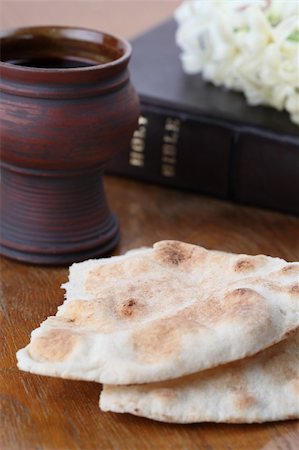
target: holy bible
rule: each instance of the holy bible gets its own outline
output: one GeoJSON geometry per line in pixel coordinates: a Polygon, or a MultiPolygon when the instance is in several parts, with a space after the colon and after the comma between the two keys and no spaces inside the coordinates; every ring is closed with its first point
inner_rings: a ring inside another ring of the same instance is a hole
{"type": "Polygon", "coordinates": [[[200,75],[188,75],[183,72],[179,56],[180,51],[175,42],[176,23],[171,19],[132,40],[133,54],[130,68],[132,81],[140,97],[141,107],[141,114],[138,127],[133,136],[130,148],[115,158],[108,166],[109,173],[128,177],[181,189],[186,189],[228,200],[278,210],[299,215],[299,126],[292,123],[287,114],[268,107],[253,107],[248,105],[243,94],[226,90],[203,80],[200,75]]]}

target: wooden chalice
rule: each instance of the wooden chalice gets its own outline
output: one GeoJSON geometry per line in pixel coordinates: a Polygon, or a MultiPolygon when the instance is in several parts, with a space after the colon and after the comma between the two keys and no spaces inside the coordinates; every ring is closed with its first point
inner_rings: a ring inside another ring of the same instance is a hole
{"type": "Polygon", "coordinates": [[[139,106],[137,95],[129,80],[128,65],[131,53],[130,44],[124,39],[97,31],[72,27],[52,27],[48,26],[9,30],[1,33],[1,164],[2,176],[1,205],[1,254],[25,262],[48,264],[65,264],[109,253],[119,240],[119,227],[116,217],[109,209],[103,186],[102,176],[104,164],[129,145],[131,136],[137,125],[139,106]]]}

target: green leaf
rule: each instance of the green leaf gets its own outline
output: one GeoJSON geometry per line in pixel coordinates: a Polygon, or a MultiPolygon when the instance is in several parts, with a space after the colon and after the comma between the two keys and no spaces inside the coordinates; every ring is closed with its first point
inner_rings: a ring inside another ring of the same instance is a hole
{"type": "Polygon", "coordinates": [[[236,27],[232,30],[235,32],[246,32],[250,31],[250,30],[249,26],[245,26],[241,27],[236,27]]]}
{"type": "Polygon", "coordinates": [[[276,13],[274,12],[272,12],[268,14],[267,17],[268,20],[272,26],[276,26],[281,20],[281,16],[280,16],[276,13]]]}
{"type": "Polygon", "coordinates": [[[299,42],[299,29],[297,29],[297,30],[290,34],[287,39],[288,41],[299,42]]]}

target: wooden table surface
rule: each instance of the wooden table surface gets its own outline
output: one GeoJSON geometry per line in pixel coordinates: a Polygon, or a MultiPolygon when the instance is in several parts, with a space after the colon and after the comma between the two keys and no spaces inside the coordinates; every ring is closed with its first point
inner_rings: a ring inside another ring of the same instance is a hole
{"type": "MultiPolygon", "coordinates": [[[[244,449],[283,450],[294,450],[299,448],[299,434],[298,423],[294,421],[253,425],[198,424],[192,425],[170,425],[132,416],[101,412],[97,406],[101,386],[96,383],[71,381],[33,375],[17,370],[15,352],[28,343],[30,332],[40,324],[47,316],[55,314],[57,306],[63,302],[63,292],[60,288],[61,283],[67,280],[68,268],[54,268],[26,265],[3,258],[1,266],[2,291],[1,304],[1,358],[0,371],[1,399],[0,450],[66,450],[73,449],[92,450],[105,449],[124,450],[173,449],[240,450],[244,449]]],[[[114,254],[120,254],[132,248],[153,243],[162,239],[178,239],[216,249],[253,254],[262,253],[294,261],[299,259],[299,218],[236,205],[197,195],[112,177],[106,177],[107,192],[112,207],[119,217],[122,229],[122,239],[114,254]]]]}

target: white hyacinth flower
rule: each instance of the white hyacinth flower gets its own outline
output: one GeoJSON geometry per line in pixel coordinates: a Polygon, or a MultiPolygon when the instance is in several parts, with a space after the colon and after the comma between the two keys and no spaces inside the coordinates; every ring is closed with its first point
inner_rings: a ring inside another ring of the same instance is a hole
{"type": "Polygon", "coordinates": [[[175,17],[178,23],[178,29],[176,35],[176,41],[182,51],[181,58],[184,71],[190,74],[201,73],[204,79],[211,81],[217,86],[222,85],[230,89],[243,91],[249,104],[254,105],[262,104],[271,106],[279,110],[287,110],[295,123],[299,124],[299,0],[190,0],[182,3],[175,13],[175,17]]]}

